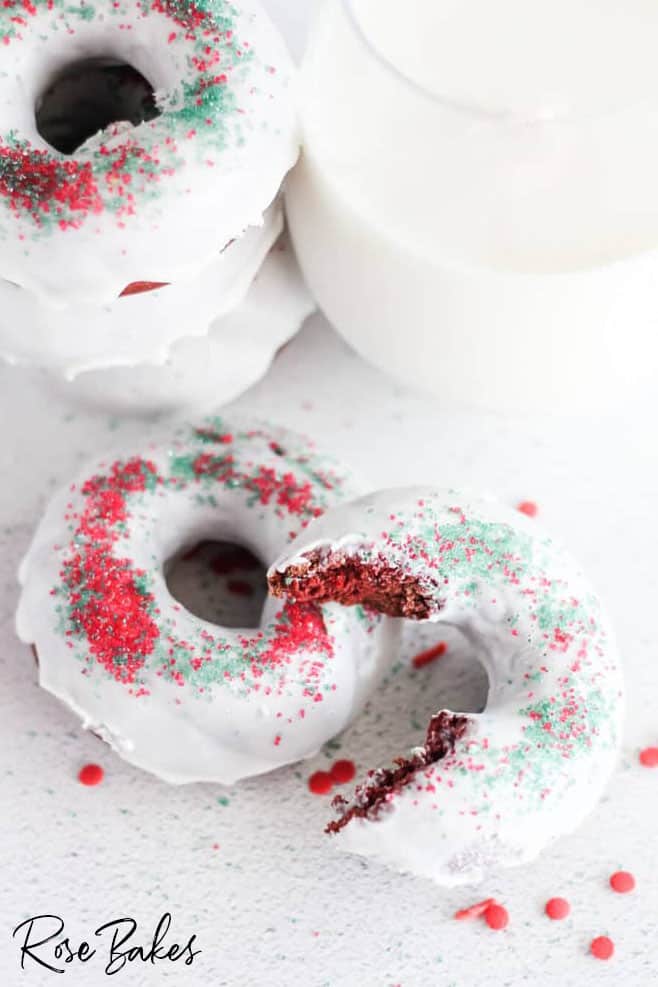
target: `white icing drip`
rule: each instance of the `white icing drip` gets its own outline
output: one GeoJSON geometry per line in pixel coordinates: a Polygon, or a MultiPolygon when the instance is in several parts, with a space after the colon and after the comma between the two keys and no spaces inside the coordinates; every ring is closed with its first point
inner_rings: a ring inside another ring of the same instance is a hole
{"type": "MultiPolygon", "coordinates": [[[[62,374],[69,380],[95,369],[151,364],[164,365],[173,344],[183,339],[206,336],[214,320],[230,313],[242,302],[259,268],[283,227],[282,207],[277,203],[268,210],[261,225],[251,227],[216,256],[212,262],[187,280],[182,280],[159,289],[117,298],[105,305],[87,304],[66,308],[53,308],[30,292],[6,281],[0,281],[0,354],[9,362],[43,367],[62,374]]],[[[240,360],[236,347],[235,360],[240,360]]]]}
{"type": "Polygon", "coordinates": [[[210,410],[230,401],[256,382],[267,370],[278,349],[295,333],[315,306],[303,282],[292,251],[283,237],[271,250],[242,302],[229,313],[212,323],[207,335],[180,340],[173,344],[165,364],[161,366],[140,365],[133,367],[104,369],[81,374],[72,381],[61,385],[66,397],[97,407],[112,408],[124,413],[185,412],[189,414],[210,410]]]}

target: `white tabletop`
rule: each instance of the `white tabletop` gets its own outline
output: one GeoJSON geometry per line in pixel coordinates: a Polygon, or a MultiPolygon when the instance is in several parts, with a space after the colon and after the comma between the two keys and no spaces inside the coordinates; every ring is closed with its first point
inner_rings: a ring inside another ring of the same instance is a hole
{"type": "MultiPolygon", "coordinates": [[[[67,480],[81,460],[122,438],[130,449],[144,442],[150,426],[69,406],[39,375],[0,366],[0,419],[5,425],[2,448],[0,658],[5,684],[0,696],[3,808],[0,974],[6,984],[57,984],[58,976],[28,963],[22,977],[12,928],[30,915],[50,912],[63,917],[71,939],[93,938],[93,930],[109,920],[132,915],[140,927],[131,943],[147,943],[162,912],[173,914],[171,941],[195,934],[201,952],[192,965],[132,963],[115,980],[127,985],[315,987],[353,985],[465,987],[614,984],[647,987],[658,979],[658,855],[657,848],[658,772],[638,765],[639,748],[658,744],[656,520],[658,455],[652,423],[617,419],[610,423],[484,416],[446,410],[364,365],[317,315],[278,357],[267,378],[236,403],[238,407],[302,430],[361,469],[373,487],[423,480],[485,489],[512,505],[527,497],[539,502],[541,522],[571,545],[609,604],[625,659],[628,700],[627,728],[621,764],[604,801],[577,833],[562,840],[529,867],[500,874],[482,887],[449,891],[340,853],[321,831],[330,814],[328,798],[309,794],[305,779],[340,756],[354,759],[362,773],[423,739],[423,725],[436,707],[464,702],[475,709],[486,693],[483,677],[473,659],[457,650],[423,671],[410,669],[407,658],[418,642],[409,640],[401,667],[386,681],[356,725],[310,762],[223,790],[210,784],[172,788],[121,762],[100,740],[82,731],[77,718],[37,686],[33,656],[13,635],[17,565],[52,488],[67,480]],[[503,900],[511,916],[509,928],[496,934],[481,923],[456,923],[454,910],[490,895],[503,900]],[[609,874],[620,867],[635,872],[637,891],[618,896],[606,887],[609,874]],[[559,894],[572,902],[571,918],[554,924],[542,915],[545,900],[559,894]],[[599,933],[613,937],[617,953],[607,964],[588,956],[588,943],[599,933]],[[79,785],[76,771],[87,761],[102,763],[107,776],[96,789],[79,785]]],[[[100,956],[85,965],[69,964],[64,984],[96,987],[108,982],[100,956]]]]}

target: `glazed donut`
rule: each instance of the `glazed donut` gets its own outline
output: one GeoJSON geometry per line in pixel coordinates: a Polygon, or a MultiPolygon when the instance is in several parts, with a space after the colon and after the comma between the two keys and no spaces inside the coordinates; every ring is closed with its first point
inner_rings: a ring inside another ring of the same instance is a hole
{"type": "Polygon", "coordinates": [[[60,394],[88,406],[112,409],[122,414],[184,413],[189,420],[216,409],[219,401],[227,403],[264,375],[276,354],[296,332],[314,308],[314,303],[303,281],[289,241],[285,235],[270,251],[243,300],[237,307],[213,322],[208,333],[200,337],[184,338],[173,344],[164,365],[141,365],[81,373],[72,381],[60,382],[60,394]]]}
{"type": "Polygon", "coordinates": [[[282,429],[213,417],[195,427],[181,426],[141,454],[106,458],[87,468],[74,484],[53,497],[20,570],[22,590],[17,617],[18,635],[37,650],[40,684],[62,700],[126,760],[170,782],[214,781],[227,784],[309,756],[350,721],[393,656],[395,638],[384,619],[359,607],[300,605],[269,599],[257,629],[220,628],[190,613],[169,594],[164,567],[170,558],[208,538],[242,544],[267,564],[315,517],[353,490],[348,473],[314,451],[309,441],[282,429]]]}
{"type": "MultiPolygon", "coordinates": [[[[84,304],[67,308],[54,308],[19,286],[0,280],[0,354],[8,363],[42,367],[70,381],[91,371],[105,371],[109,368],[141,368],[147,364],[160,366],[170,358],[172,348],[183,340],[207,336],[214,321],[236,311],[244,300],[261,266],[283,227],[282,210],[278,200],[266,211],[263,224],[249,228],[189,280],[184,279],[168,285],[132,293],[103,306],[84,304]]],[[[232,391],[222,388],[219,380],[212,407],[225,403],[259,377],[242,368],[239,342],[236,338],[230,356],[237,388],[232,391]]],[[[274,339],[268,356],[272,357],[277,343],[274,339]]],[[[106,391],[103,383],[97,390],[98,397],[106,391]]],[[[194,400],[195,388],[190,387],[189,398],[194,400]]]]}
{"type": "Polygon", "coordinates": [[[161,283],[188,279],[249,226],[258,226],[298,154],[298,135],[290,89],[291,62],[280,38],[255,0],[80,0],[6,0],[0,8],[1,77],[0,82],[0,276],[54,305],[112,302],[134,281],[161,283]],[[135,126],[129,121],[114,122],[90,137],[72,154],[64,154],[50,146],[37,129],[40,102],[57,77],[74,65],[106,60],[128,64],[153,87],[156,116],[135,126]]]}
{"type": "Polygon", "coordinates": [[[442,622],[462,632],[489,674],[489,696],[481,714],[440,711],[431,719],[425,744],[391,767],[374,771],[350,800],[337,799],[338,818],[328,825],[328,832],[338,834],[345,848],[448,885],[476,882],[498,867],[517,865],[532,859],[555,838],[572,830],[595,805],[614,766],[620,741],[622,710],[622,682],[615,645],[599,599],[568,555],[521,513],[450,490],[408,488],[381,492],[338,507],[313,523],[269,572],[272,591],[302,605],[332,601],[370,606],[390,616],[442,622]]]}

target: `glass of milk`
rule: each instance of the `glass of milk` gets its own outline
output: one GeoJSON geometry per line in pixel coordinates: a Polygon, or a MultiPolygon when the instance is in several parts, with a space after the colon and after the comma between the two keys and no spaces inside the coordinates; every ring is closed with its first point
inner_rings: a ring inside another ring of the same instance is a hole
{"type": "Polygon", "coordinates": [[[296,249],[310,287],[332,323],[363,356],[382,368],[448,401],[493,409],[588,410],[652,401],[658,354],[658,3],[650,0],[452,0],[325,0],[319,12],[298,82],[306,150],[288,185],[287,210],[296,249]]]}

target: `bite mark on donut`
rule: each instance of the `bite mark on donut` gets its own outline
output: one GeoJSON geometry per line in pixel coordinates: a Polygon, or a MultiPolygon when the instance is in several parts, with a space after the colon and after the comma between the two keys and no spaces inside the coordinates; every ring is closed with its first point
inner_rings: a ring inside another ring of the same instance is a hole
{"type": "Polygon", "coordinates": [[[402,617],[418,620],[426,619],[437,611],[436,600],[416,576],[394,567],[382,557],[365,561],[357,555],[317,548],[305,555],[302,563],[290,565],[282,572],[273,570],[268,577],[269,590],[276,597],[287,597],[297,602],[313,602],[317,603],[336,602],[346,605],[362,604],[390,617],[402,617]]]}
{"type": "Polygon", "coordinates": [[[370,781],[357,787],[351,801],[339,795],[331,803],[339,815],[338,819],[329,822],[325,829],[328,834],[338,834],[353,818],[363,818],[371,821],[377,818],[382,810],[390,803],[392,797],[413,781],[417,773],[444,758],[453,751],[457,742],[465,733],[468,723],[467,717],[443,711],[431,717],[424,746],[415,750],[410,757],[394,759],[394,767],[378,769],[369,773],[370,781]]]}
{"type": "MultiPolygon", "coordinates": [[[[275,570],[268,575],[269,592],[278,597],[286,597],[296,602],[317,604],[335,602],[345,605],[362,604],[390,617],[423,620],[437,612],[436,585],[430,591],[419,578],[393,566],[382,556],[365,561],[356,554],[317,548],[306,553],[302,562],[288,566],[283,572],[275,570]]],[[[327,825],[325,833],[337,834],[354,818],[376,819],[382,809],[388,805],[392,797],[413,781],[417,772],[426,768],[448,755],[465,732],[468,722],[466,717],[442,711],[430,719],[424,746],[415,750],[410,757],[394,759],[394,767],[370,771],[368,782],[357,787],[351,801],[337,795],[332,804],[340,816],[327,825]]]]}

